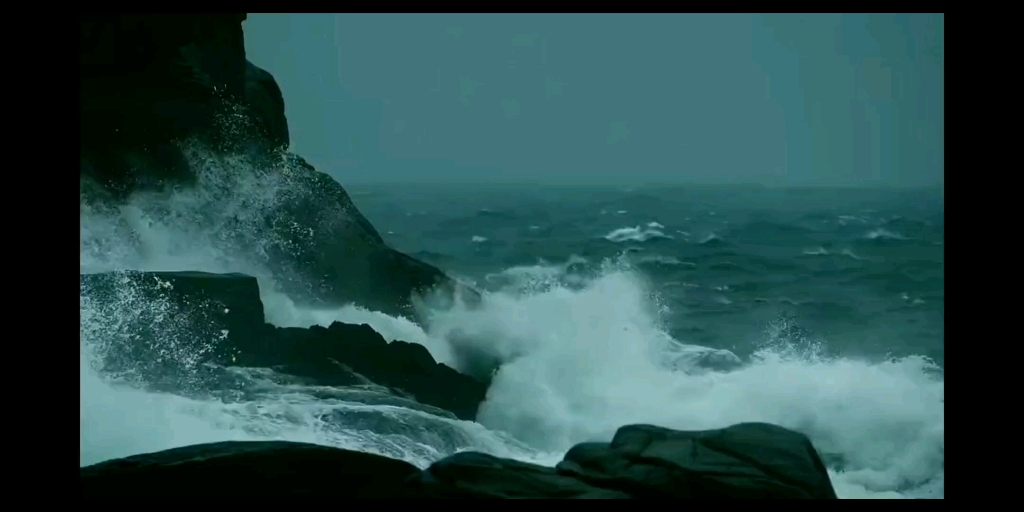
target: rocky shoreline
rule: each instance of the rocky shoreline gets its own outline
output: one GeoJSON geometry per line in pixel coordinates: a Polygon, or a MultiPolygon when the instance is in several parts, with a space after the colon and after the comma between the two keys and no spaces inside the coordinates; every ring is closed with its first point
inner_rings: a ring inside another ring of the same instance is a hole
{"type": "MultiPolygon", "coordinates": [[[[436,462],[424,472],[405,462],[376,455],[320,446],[286,442],[231,442],[197,445],[108,461],[79,469],[84,497],[196,497],[245,498],[264,497],[485,498],[836,498],[826,470],[807,437],[775,425],[750,423],[713,431],[689,432],[636,424],[620,428],[611,443],[585,443],[574,446],[554,469],[473,452],[460,453],[436,462]]],[[[334,323],[327,327],[279,328],[265,322],[257,279],[243,274],[127,271],[81,275],[82,294],[97,308],[128,308],[142,301],[160,316],[177,318],[174,341],[166,338],[167,328],[143,315],[124,325],[121,343],[106,346],[102,363],[109,372],[130,365],[151,380],[163,376],[180,383],[182,374],[203,364],[267,368],[325,386],[377,385],[397,396],[446,411],[463,420],[474,421],[478,405],[485,399],[487,385],[435,361],[423,346],[397,341],[389,343],[369,326],[334,323]],[[154,354],[167,353],[170,343],[191,355],[187,369],[174,357],[162,360],[154,354]],[[194,345],[180,345],[181,340],[192,340],[194,345]]]]}
{"type": "Polygon", "coordinates": [[[81,293],[96,310],[113,312],[142,302],[148,306],[135,309],[139,315],[119,324],[119,333],[108,333],[106,337],[115,339],[105,347],[102,364],[106,371],[118,373],[130,370],[144,377],[149,385],[158,385],[161,378],[178,383],[205,364],[274,369],[277,373],[299,377],[312,385],[335,386],[378,385],[394,395],[448,411],[459,419],[474,420],[478,406],[484,400],[488,383],[478,381],[434,360],[424,346],[402,341],[388,342],[368,325],[354,325],[335,322],[327,327],[276,327],[264,321],[264,308],[256,278],[242,274],[217,274],[201,272],[152,272],[125,271],[81,275],[81,293]],[[176,319],[171,326],[157,321],[156,316],[176,319]]]}
{"type": "Polygon", "coordinates": [[[83,498],[225,498],[229,499],[278,498],[382,499],[451,498],[499,499],[518,498],[549,499],[564,498],[616,499],[836,499],[826,470],[805,436],[776,426],[759,423],[745,423],[719,430],[695,432],[677,431],[646,425],[631,425],[620,428],[610,443],[585,443],[574,446],[554,468],[505,459],[474,452],[459,453],[439,461],[423,471],[405,462],[377,455],[302,443],[280,442],[230,442],[195,445],[100,463],[80,470],[83,498]]]}
{"type": "MultiPolygon", "coordinates": [[[[278,193],[279,201],[258,211],[235,211],[215,239],[237,244],[236,250],[263,254],[275,281],[296,301],[331,307],[353,302],[390,315],[415,317],[414,297],[434,290],[450,297],[480,297],[438,269],[388,247],[337,182],[287,151],[289,140],[282,96],[273,76],[246,60],[242,35],[243,13],[212,15],[83,15],[81,19],[81,204],[116,208],[140,193],[201,186],[228,173],[259,172],[278,193]],[[212,158],[243,158],[247,165],[209,169],[193,160],[199,146],[212,158]]],[[[405,462],[371,454],[291,442],[232,442],[196,445],[112,460],[79,469],[83,497],[101,498],[836,498],[827,473],[807,436],[776,426],[750,423],[713,431],[686,432],[645,425],[622,426],[610,443],[583,443],[572,448],[554,469],[472,452],[457,453],[421,470],[405,462]]],[[[387,340],[368,326],[337,323],[306,328],[278,327],[266,322],[258,281],[250,275],[195,272],[146,272],[130,271],[80,274],[82,309],[109,319],[95,361],[104,371],[134,380],[148,389],[179,392],[218,367],[267,368],[315,385],[342,387],[372,386],[397,401],[420,406],[433,414],[473,421],[487,392],[486,372],[474,379],[436,361],[423,345],[387,340]]],[[[225,195],[246,176],[228,176],[225,195]]],[[[93,324],[82,318],[83,337],[93,324]]]]}

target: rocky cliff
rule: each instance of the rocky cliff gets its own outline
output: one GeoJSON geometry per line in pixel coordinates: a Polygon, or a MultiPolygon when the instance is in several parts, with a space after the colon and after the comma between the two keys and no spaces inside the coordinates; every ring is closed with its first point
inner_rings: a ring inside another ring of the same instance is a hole
{"type": "MultiPolygon", "coordinates": [[[[81,18],[80,97],[82,201],[118,204],[141,192],[187,187],[219,187],[224,195],[239,194],[243,184],[274,191],[274,204],[233,214],[246,219],[218,219],[219,226],[235,226],[217,235],[236,250],[260,255],[282,289],[299,301],[338,304],[352,302],[387,313],[413,316],[410,297],[436,287],[450,296],[459,286],[439,269],[391,249],[356,208],[341,184],[288,151],[289,138],[282,94],[271,74],[246,60],[242,29],[246,14],[205,15],[85,15],[81,18]]],[[[234,198],[234,204],[244,204],[245,198],[234,198]]]]}

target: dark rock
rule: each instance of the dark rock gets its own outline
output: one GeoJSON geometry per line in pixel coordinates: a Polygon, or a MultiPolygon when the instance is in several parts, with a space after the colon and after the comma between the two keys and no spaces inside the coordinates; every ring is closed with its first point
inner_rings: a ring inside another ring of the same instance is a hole
{"type": "Polygon", "coordinates": [[[104,340],[103,346],[93,348],[100,353],[104,371],[143,382],[163,391],[192,391],[194,387],[204,387],[195,379],[204,362],[234,363],[235,358],[250,340],[264,339],[272,330],[265,325],[263,307],[256,278],[241,274],[218,274],[199,272],[126,272],[80,275],[80,287],[82,304],[95,318],[82,318],[82,330],[101,330],[90,336],[104,340]]]}
{"type": "Polygon", "coordinates": [[[749,423],[714,431],[685,432],[644,425],[622,426],[611,443],[585,443],[573,447],[555,469],[473,452],[458,453],[434,463],[422,472],[406,463],[380,456],[297,443],[275,442],[233,442],[199,445],[110,461],[79,469],[84,497],[213,497],[236,498],[268,497],[381,498],[771,498],[836,499],[828,475],[806,437],[778,426],[749,423]]]}
{"type": "Polygon", "coordinates": [[[287,121],[285,115],[283,96],[279,87],[271,74],[246,60],[245,91],[244,96],[247,104],[251,107],[254,116],[263,127],[263,133],[273,147],[280,148],[287,148],[290,143],[287,121]]]}
{"type": "Polygon", "coordinates": [[[340,499],[363,498],[403,498],[413,496],[402,483],[420,472],[417,468],[405,462],[376,455],[302,443],[280,442],[225,442],[184,447],[104,462],[80,469],[80,484],[84,498],[151,498],[172,499],[216,498],[239,499],[268,498],[319,498],[340,499]]]}
{"type": "Polygon", "coordinates": [[[188,167],[174,141],[208,132],[220,105],[218,97],[243,98],[245,90],[245,54],[241,24],[247,15],[240,13],[210,15],[172,15],[86,14],[80,18],[80,92],[81,156],[92,165],[81,169],[99,182],[123,195],[136,187],[167,180],[186,181],[191,177],[188,167]]]}
{"type": "Polygon", "coordinates": [[[596,487],[573,477],[559,474],[555,469],[508,459],[502,459],[481,453],[463,452],[451,456],[435,463],[420,475],[418,488],[424,497],[445,498],[554,498],[627,499],[632,497],[624,492],[596,487]]]}
{"type": "Polygon", "coordinates": [[[274,336],[266,336],[267,347],[261,352],[251,351],[261,356],[252,362],[256,366],[272,366],[283,372],[312,379],[315,383],[338,386],[364,384],[368,381],[390,388],[396,392],[420,402],[450,411],[461,419],[475,419],[478,406],[486,397],[486,385],[434,360],[424,346],[398,341],[388,343],[368,325],[355,325],[333,322],[328,329],[316,325],[310,328],[277,328],[274,336]]]}
{"type": "Polygon", "coordinates": [[[802,434],[774,425],[759,423],[743,423],[723,429],[706,431],[678,431],[647,425],[633,425],[619,428],[611,443],[585,443],[573,447],[556,467],[561,474],[570,475],[597,486],[625,491],[638,498],[779,498],[836,499],[835,494],[825,467],[807,437],[802,434]]]}
{"type": "MultiPolygon", "coordinates": [[[[255,240],[233,248],[250,254],[266,245],[272,254],[267,264],[275,273],[284,290],[301,303],[325,302],[333,306],[352,302],[393,315],[416,316],[411,306],[413,298],[437,287],[448,298],[461,287],[439,269],[392,250],[359,212],[341,185],[294,155],[285,153],[289,140],[282,93],[272,75],[245,59],[242,25],[245,13],[209,15],[155,15],[91,14],[81,17],[80,66],[80,172],[83,201],[123,201],[137,191],[204,185],[195,153],[190,148],[201,147],[223,157],[245,155],[249,168],[243,172],[271,174],[264,186],[273,188],[285,203],[261,214],[267,218],[255,240]]],[[[223,239],[238,242],[237,235],[221,233],[223,239]]],[[[464,290],[473,300],[479,297],[473,290],[464,290]]]]}
{"type": "Polygon", "coordinates": [[[268,265],[278,264],[279,284],[291,296],[301,302],[325,301],[334,304],[356,303],[369,309],[415,319],[416,313],[409,298],[413,295],[424,295],[433,290],[439,291],[442,297],[451,297],[457,292],[471,302],[479,301],[479,295],[474,291],[457,283],[437,268],[388,247],[378,232],[352,203],[350,196],[339,183],[327,175],[316,171],[300,157],[288,155],[282,164],[284,186],[277,192],[284,197],[283,205],[273,212],[272,227],[274,233],[266,238],[281,241],[266,248],[272,253],[268,265]],[[294,226],[302,226],[315,236],[294,236],[300,232],[294,226]]]}
{"type": "Polygon", "coordinates": [[[334,386],[379,385],[404,398],[449,411],[461,419],[474,420],[479,405],[485,398],[487,385],[434,360],[424,346],[400,341],[388,342],[368,325],[352,325],[335,322],[327,328],[316,326],[308,328],[277,328],[264,322],[264,311],[256,278],[241,274],[215,274],[199,272],[124,272],[81,275],[82,300],[90,302],[92,310],[113,320],[118,332],[103,333],[108,342],[102,355],[105,372],[126,373],[168,392],[167,386],[188,384],[203,363],[231,366],[272,368],[279,372],[304,378],[312,384],[334,386]]]}

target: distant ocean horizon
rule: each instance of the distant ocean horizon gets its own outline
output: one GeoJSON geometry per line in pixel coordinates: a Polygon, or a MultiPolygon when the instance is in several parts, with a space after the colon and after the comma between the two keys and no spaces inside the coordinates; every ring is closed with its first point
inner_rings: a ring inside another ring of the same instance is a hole
{"type": "Polygon", "coordinates": [[[553,186],[562,187],[636,189],[648,187],[695,187],[704,188],[775,189],[819,189],[908,190],[944,190],[944,183],[906,185],[881,182],[846,183],[832,182],[793,183],[784,181],[738,182],[691,181],[657,177],[638,176],[625,180],[618,176],[610,178],[566,175],[527,175],[505,174],[490,170],[479,175],[465,174],[435,176],[428,173],[413,173],[397,175],[381,175],[370,172],[350,173],[337,171],[327,173],[346,187],[358,187],[380,185],[441,185],[483,187],[491,184],[500,185],[547,187],[553,186]]]}

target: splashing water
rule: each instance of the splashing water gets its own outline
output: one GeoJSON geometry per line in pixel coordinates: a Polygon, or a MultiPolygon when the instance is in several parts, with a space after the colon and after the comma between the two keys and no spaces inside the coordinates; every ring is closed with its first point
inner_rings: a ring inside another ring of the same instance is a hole
{"type": "Polygon", "coordinates": [[[744,421],[765,421],[807,433],[826,459],[834,462],[836,487],[847,495],[881,493],[883,497],[943,479],[944,384],[933,363],[919,356],[875,363],[821,356],[821,344],[801,338],[786,319],[768,327],[765,343],[748,364],[731,371],[701,371],[672,359],[680,345],[662,330],[659,312],[639,275],[619,264],[605,266],[602,274],[580,291],[556,286],[544,292],[523,296],[508,292],[490,295],[481,309],[440,312],[430,321],[430,334],[440,339],[457,330],[507,362],[495,376],[479,418],[485,426],[506,431],[534,447],[559,452],[580,441],[609,438],[626,417],[630,423],[650,423],[680,429],[713,429],[744,421]]]}
{"type": "MultiPolygon", "coordinates": [[[[576,442],[610,438],[615,429],[626,423],[651,423],[677,429],[710,429],[746,421],[772,422],[806,433],[824,457],[840,497],[942,496],[944,472],[944,380],[932,362],[920,357],[872,361],[828,357],[819,342],[804,339],[791,323],[781,321],[768,327],[762,349],[742,364],[731,354],[685,344],[669,336],[662,320],[666,309],[638,272],[624,260],[606,262],[586,277],[552,265],[511,268],[492,276],[506,286],[487,295],[476,308],[424,309],[425,327],[353,305],[329,310],[304,309],[279,292],[258,248],[276,241],[255,222],[280,202],[281,185],[271,173],[254,172],[244,159],[205,159],[198,189],[160,194],[139,194],[121,208],[102,208],[83,200],[81,211],[81,271],[85,273],[122,269],[245,272],[259,279],[268,321],[281,326],[329,325],[333,321],[370,324],[390,341],[397,339],[423,344],[439,361],[470,371],[457,354],[467,348],[501,362],[476,423],[454,420],[370,390],[344,390],[298,384],[268,370],[220,368],[217,379],[206,379],[207,371],[192,363],[203,340],[181,340],[191,333],[164,304],[124,282],[114,305],[99,305],[84,288],[81,294],[81,464],[201,442],[250,439],[282,439],[318,443],[399,457],[421,467],[457,451],[470,449],[550,465],[576,442]],[[115,372],[96,362],[125,341],[140,322],[161,323],[163,357],[175,360],[184,379],[179,389],[155,390],[140,383],[135,374],[147,368],[129,365],[115,372]],[[691,355],[712,353],[736,363],[724,369],[709,368],[691,355]],[[232,382],[227,391],[214,384],[232,382]]],[[[293,189],[284,191],[292,196],[310,192],[293,189]]]]}

